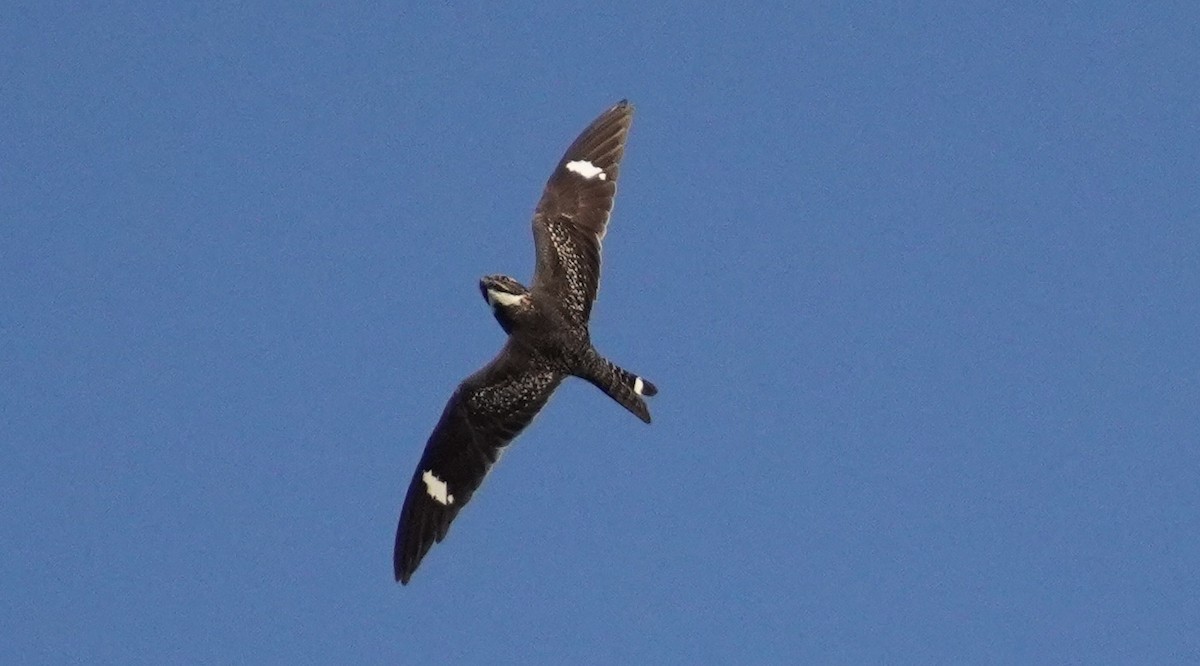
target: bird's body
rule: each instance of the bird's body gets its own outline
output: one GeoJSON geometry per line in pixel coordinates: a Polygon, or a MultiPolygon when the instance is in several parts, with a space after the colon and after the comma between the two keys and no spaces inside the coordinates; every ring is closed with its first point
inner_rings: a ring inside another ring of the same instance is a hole
{"type": "Polygon", "coordinates": [[[396,579],[406,584],[431,545],[442,540],[458,512],[468,502],[502,451],[531,421],[567,375],[588,380],[648,424],[651,418],[643,397],[656,394],[655,385],[605,360],[592,346],[588,325],[598,286],[601,247],[611,212],[620,163],[634,109],[624,100],[601,115],[574,141],[552,174],[534,214],[533,227],[537,260],[531,289],[502,274],[481,278],[480,290],[509,339],[498,355],[489,363],[462,382],[451,397],[429,439],[406,495],[397,531],[393,565],[396,579]]]}

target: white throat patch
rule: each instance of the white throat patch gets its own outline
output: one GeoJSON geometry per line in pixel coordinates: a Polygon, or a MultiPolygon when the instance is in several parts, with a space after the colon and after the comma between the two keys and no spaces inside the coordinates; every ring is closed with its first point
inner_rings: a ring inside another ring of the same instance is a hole
{"type": "Polygon", "coordinates": [[[493,305],[510,306],[521,304],[528,295],[516,295],[488,288],[487,291],[487,297],[489,304],[493,305]]]}
{"type": "Polygon", "coordinates": [[[443,505],[451,505],[454,501],[454,496],[448,493],[448,485],[440,479],[430,470],[425,470],[421,478],[426,486],[427,492],[431,498],[443,505]]]}
{"type": "Polygon", "coordinates": [[[607,180],[607,175],[603,170],[587,160],[579,160],[570,162],[565,165],[566,170],[574,172],[589,180],[597,177],[601,180],[607,180]]]}

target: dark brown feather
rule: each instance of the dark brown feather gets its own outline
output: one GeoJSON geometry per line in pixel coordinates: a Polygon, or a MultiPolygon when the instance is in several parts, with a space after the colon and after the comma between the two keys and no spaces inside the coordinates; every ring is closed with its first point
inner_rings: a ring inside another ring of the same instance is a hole
{"type": "Polygon", "coordinates": [[[601,266],[601,247],[611,215],[620,165],[633,115],[633,107],[625,100],[600,115],[569,147],[551,175],[534,215],[533,226],[537,256],[532,292],[538,302],[559,304],[568,320],[577,326],[586,326],[590,316],[591,306],[596,297],[601,266]],[[585,163],[601,171],[589,177],[587,167],[567,168],[572,163],[585,163]]]}
{"type": "Polygon", "coordinates": [[[410,482],[398,524],[394,554],[395,579],[406,584],[431,546],[445,538],[451,523],[477,490],[502,451],[532,420],[564,377],[560,372],[540,366],[510,340],[498,356],[483,368],[462,382],[448,402],[428,441],[420,462],[410,482]],[[433,497],[423,477],[428,471],[446,486],[446,494],[452,500],[444,504],[433,497]]]}

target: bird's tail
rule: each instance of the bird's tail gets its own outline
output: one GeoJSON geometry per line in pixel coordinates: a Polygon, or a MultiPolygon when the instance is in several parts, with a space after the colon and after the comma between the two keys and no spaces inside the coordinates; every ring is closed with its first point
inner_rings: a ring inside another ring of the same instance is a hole
{"type": "Polygon", "coordinates": [[[657,388],[651,382],[612,363],[595,353],[590,360],[578,375],[591,383],[604,392],[617,402],[646,423],[651,423],[651,418],[647,404],[642,398],[657,395],[657,388]]]}

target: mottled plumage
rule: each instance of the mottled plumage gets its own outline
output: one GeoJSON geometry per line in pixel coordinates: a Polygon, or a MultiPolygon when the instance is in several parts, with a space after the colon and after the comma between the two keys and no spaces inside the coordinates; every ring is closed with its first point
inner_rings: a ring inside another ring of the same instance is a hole
{"type": "Polygon", "coordinates": [[[503,449],[528,425],[566,376],[576,376],[589,381],[648,424],[651,418],[643,397],[656,395],[655,385],[605,360],[591,345],[588,324],[600,274],[601,246],[611,213],[620,163],[634,111],[625,100],[600,115],[570,146],[551,175],[533,216],[536,257],[534,278],[530,290],[508,276],[490,275],[480,280],[480,290],[509,338],[499,354],[489,363],[461,383],[448,402],[427,443],[408,490],[399,520],[394,556],[395,579],[406,584],[431,546],[444,538],[453,519],[474,494],[503,449]]]}

